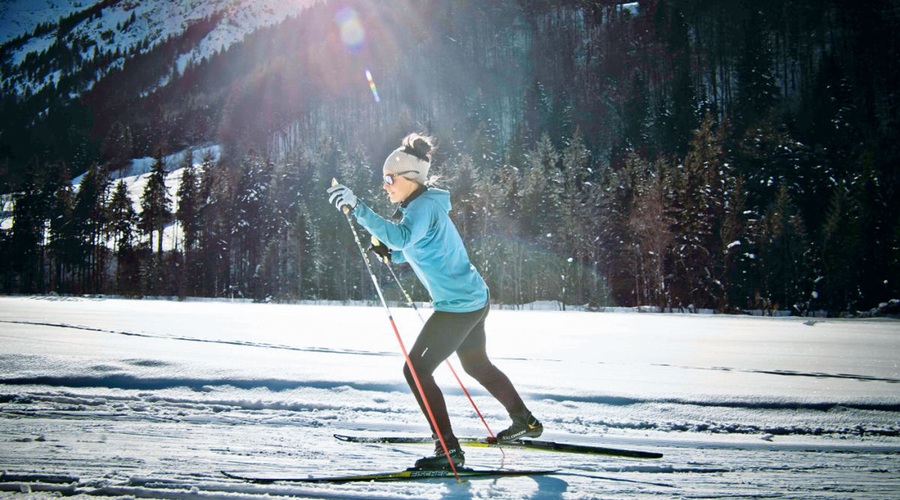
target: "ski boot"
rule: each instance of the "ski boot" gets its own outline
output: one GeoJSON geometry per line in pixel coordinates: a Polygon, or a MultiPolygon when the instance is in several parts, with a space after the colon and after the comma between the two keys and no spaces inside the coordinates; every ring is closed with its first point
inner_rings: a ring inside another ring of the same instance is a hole
{"type": "Polygon", "coordinates": [[[529,411],[523,415],[519,415],[511,416],[513,422],[510,427],[498,433],[496,437],[498,443],[504,443],[514,441],[523,438],[537,438],[543,433],[543,425],[529,411]]]}
{"type": "MultiPolygon", "coordinates": [[[[421,458],[415,462],[415,469],[449,469],[448,457],[445,453],[440,441],[435,441],[435,450],[433,455],[421,458]]],[[[454,467],[458,469],[463,467],[465,463],[465,455],[460,446],[458,440],[454,437],[444,438],[449,452],[449,458],[453,461],[454,467]]]]}

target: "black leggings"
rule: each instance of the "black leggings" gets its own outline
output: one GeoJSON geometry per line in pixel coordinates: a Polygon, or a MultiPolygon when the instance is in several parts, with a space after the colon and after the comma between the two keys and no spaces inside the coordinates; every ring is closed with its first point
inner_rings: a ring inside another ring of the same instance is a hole
{"type": "MultiPolygon", "coordinates": [[[[431,428],[435,434],[449,436],[453,434],[443,394],[435,382],[433,375],[434,370],[455,351],[466,373],[475,379],[513,415],[527,412],[524,402],[506,375],[490,362],[486,352],[485,320],[491,307],[489,303],[483,309],[469,313],[434,312],[425,324],[410,352],[409,356],[436,421],[438,429],[431,428]]],[[[404,365],[404,375],[421,409],[431,423],[408,365],[404,365]]]]}

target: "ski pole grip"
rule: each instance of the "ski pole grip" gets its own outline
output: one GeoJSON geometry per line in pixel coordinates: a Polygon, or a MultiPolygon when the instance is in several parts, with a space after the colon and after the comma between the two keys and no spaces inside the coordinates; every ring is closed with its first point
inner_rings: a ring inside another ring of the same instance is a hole
{"type": "MultiPolygon", "coordinates": [[[[350,211],[350,207],[346,205],[345,205],[341,207],[341,209],[345,215],[349,215],[350,211]]],[[[338,185],[339,183],[336,178],[332,178],[332,184],[331,182],[332,187],[338,185]]]]}

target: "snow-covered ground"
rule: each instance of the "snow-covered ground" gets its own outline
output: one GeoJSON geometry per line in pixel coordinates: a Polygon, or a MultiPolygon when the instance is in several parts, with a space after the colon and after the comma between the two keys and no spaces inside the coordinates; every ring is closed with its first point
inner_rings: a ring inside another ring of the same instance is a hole
{"type": "MultiPolygon", "coordinates": [[[[0,299],[0,471],[0,495],[74,494],[166,498],[260,498],[264,495],[327,498],[692,498],[704,497],[900,498],[900,321],[858,320],[494,310],[488,320],[489,351],[546,426],[546,439],[663,452],[662,460],[642,460],[509,449],[469,448],[467,466],[559,469],[559,475],[530,478],[474,479],[459,485],[453,480],[332,485],[284,484],[256,485],[225,478],[218,471],[305,476],[403,469],[431,449],[421,445],[364,445],[336,441],[332,433],[426,436],[428,430],[401,377],[402,358],[384,310],[380,307],[8,297],[0,299]]],[[[486,431],[445,366],[439,372],[458,435],[484,436],[486,431]]],[[[508,423],[501,407],[467,376],[461,377],[495,433],[508,423]]],[[[408,346],[421,325],[414,310],[397,307],[392,311],[408,346]]]]}

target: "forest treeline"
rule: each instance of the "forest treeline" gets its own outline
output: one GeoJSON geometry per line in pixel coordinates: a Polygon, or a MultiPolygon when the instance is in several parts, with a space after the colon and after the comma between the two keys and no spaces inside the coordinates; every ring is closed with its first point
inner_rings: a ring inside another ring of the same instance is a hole
{"type": "MultiPolygon", "coordinates": [[[[436,136],[435,184],[453,192],[453,216],[497,303],[522,304],[544,299],[585,306],[652,306],[674,310],[708,308],[727,313],[752,309],[854,313],[900,295],[900,212],[892,201],[898,189],[898,8],[894,2],[804,1],[651,1],[632,4],[562,1],[446,2],[404,1],[404,9],[362,1],[342,4],[362,20],[367,42],[350,48],[342,41],[333,3],[312,7],[307,14],[246,37],[244,42],[188,67],[180,78],[140,99],[127,91],[139,69],[113,72],[77,104],[91,110],[96,156],[75,190],[65,157],[38,156],[16,185],[11,226],[1,233],[0,291],[11,293],[112,293],[128,295],[239,296],[260,300],[371,299],[374,293],[342,216],[325,201],[324,190],[336,176],[381,213],[391,214],[378,180],[381,161],[405,133],[416,130],[436,136]],[[178,165],[177,189],[166,190],[165,155],[205,141],[222,145],[222,158],[178,165]],[[145,155],[157,157],[140,198],[132,201],[124,183],[112,180],[125,159],[145,155]],[[375,74],[380,102],[360,76],[364,68],[375,74]],[[164,246],[164,230],[176,224],[180,238],[164,246]]],[[[427,298],[410,272],[399,273],[418,300],[427,298]]],[[[5,96],[4,106],[28,103],[5,96]]]]}

